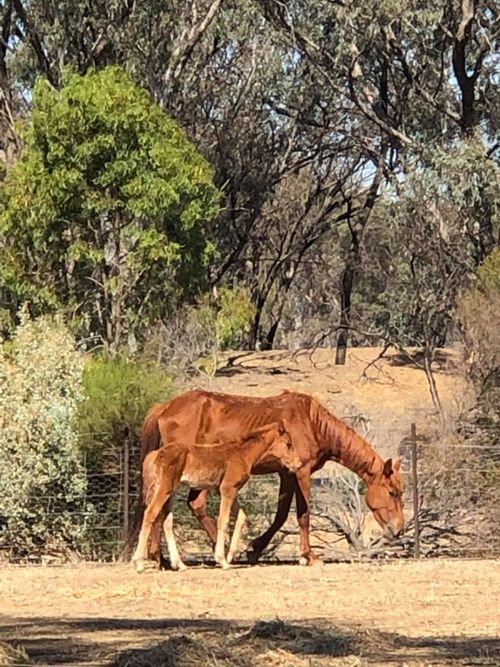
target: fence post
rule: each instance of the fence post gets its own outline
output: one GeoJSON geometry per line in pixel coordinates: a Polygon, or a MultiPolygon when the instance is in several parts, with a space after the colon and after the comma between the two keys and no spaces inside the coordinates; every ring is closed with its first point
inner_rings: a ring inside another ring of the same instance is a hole
{"type": "Polygon", "coordinates": [[[411,423],[411,449],[413,492],[414,533],[415,536],[414,541],[414,557],[418,559],[420,556],[420,535],[419,512],[418,474],[417,444],[416,437],[416,428],[415,423],[411,423]]]}
{"type": "Polygon", "coordinates": [[[129,437],[124,437],[123,454],[123,524],[124,538],[127,538],[129,530],[129,474],[130,454],[129,445],[129,437]]]}

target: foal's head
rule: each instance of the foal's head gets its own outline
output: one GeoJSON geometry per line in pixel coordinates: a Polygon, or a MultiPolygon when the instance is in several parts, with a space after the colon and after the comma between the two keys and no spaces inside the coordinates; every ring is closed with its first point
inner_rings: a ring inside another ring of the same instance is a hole
{"type": "Polygon", "coordinates": [[[280,465],[288,469],[292,472],[296,472],[303,464],[295,449],[290,435],[285,426],[283,420],[278,421],[278,422],[271,424],[263,430],[261,437],[265,438],[269,445],[265,456],[266,460],[274,460],[280,463],[280,465]]]}
{"type": "Polygon", "coordinates": [[[368,484],[366,499],[367,504],[372,511],[378,523],[384,530],[384,535],[390,538],[397,537],[402,534],[404,527],[403,500],[402,498],[403,492],[402,484],[400,473],[401,460],[397,460],[393,463],[392,459],[388,459],[384,464],[382,471],[375,475],[372,482],[368,484]]]}

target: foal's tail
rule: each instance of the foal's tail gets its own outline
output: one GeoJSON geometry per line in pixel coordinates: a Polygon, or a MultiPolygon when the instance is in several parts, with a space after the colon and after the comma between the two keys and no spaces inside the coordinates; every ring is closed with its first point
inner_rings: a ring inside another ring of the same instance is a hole
{"type": "MultiPolygon", "coordinates": [[[[130,523],[127,538],[121,556],[123,560],[129,560],[139,536],[146,504],[145,503],[145,493],[143,475],[143,463],[148,453],[159,448],[161,444],[161,436],[158,421],[159,415],[164,407],[164,404],[157,404],[150,409],[144,420],[141,432],[141,450],[139,496],[133,518],[130,523]]],[[[153,531],[157,530],[157,526],[153,526],[153,531]]]]}

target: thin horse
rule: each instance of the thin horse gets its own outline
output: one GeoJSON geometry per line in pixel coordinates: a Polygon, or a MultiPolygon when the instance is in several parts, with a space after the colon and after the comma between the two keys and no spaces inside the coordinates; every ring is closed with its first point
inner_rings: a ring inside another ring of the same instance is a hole
{"type": "Polygon", "coordinates": [[[257,465],[276,465],[294,472],[301,466],[301,462],[294,450],[291,439],[282,421],[256,429],[236,442],[219,444],[186,444],[182,442],[167,443],[146,455],[143,464],[143,489],[145,509],[140,536],[134,559],[137,571],[142,571],[147,553],[148,540],[153,524],[161,518],[169,551],[172,569],[181,570],[186,568],[179,554],[173,530],[173,496],[180,483],[185,481],[191,488],[202,490],[219,487],[221,497],[214,559],[224,568],[228,568],[237,548],[239,536],[245,521],[245,515],[237,500],[238,493],[250,477],[253,468],[257,465]],[[230,517],[233,513],[236,519],[227,559],[225,553],[225,540],[230,517]]]}
{"type": "MultiPolygon", "coordinates": [[[[300,532],[300,563],[311,564],[317,560],[310,548],[309,534],[311,475],[329,460],[336,461],[359,475],[367,487],[366,502],[388,538],[397,537],[403,531],[404,525],[400,461],[383,460],[371,445],[346,424],[332,414],[311,396],[286,390],[280,395],[262,398],[229,395],[193,389],[164,404],[154,406],[146,416],[142,434],[142,458],[163,443],[179,440],[188,443],[217,441],[222,442],[235,441],[261,425],[283,419],[302,463],[295,475],[277,464],[260,464],[253,470],[255,474],[277,473],[281,476],[277,511],[271,526],[251,544],[248,555],[251,562],[257,562],[262,552],[287,519],[294,495],[300,532]]],[[[215,524],[206,511],[206,490],[191,490],[188,499],[189,505],[214,544],[217,537],[215,524]]],[[[155,558],[160,559],[161,526],[154,527],[151,543],[151,553],[155,558]]]]}

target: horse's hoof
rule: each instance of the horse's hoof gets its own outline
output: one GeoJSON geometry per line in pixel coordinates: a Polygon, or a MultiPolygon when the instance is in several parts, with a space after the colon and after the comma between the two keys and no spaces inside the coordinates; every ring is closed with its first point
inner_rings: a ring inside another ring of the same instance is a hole
{"type": "Polygon", "coordinates": [[[134,566],[136,573],[140,574],[141,573],[144,571],[144,561],[141,559],[136,559],[138,560],[134,560],[134,566]]]}
{"type": "Polygon", "coordinates": [[[186,571],[188,568],[186,564],[182,561],[180,561],[172,565],[172,568],[173,570],[181,572],[182,571],[186,571]]]}
{"type": "Polygon", "coordinates": [[[246,553],[248,562],[252,565],[256,565],[259,561],[261,553],[252,549],[248,549],[246,553]]]}
{"type": "Polygon", "coordinates": [[[322,564],[322,561],[316,556],[312,553],[308,553],[310,554],[305,554],[300,556],[299,560],[299,564],[302,566],[307,566],[309,567],[322,564]]]}
{"type": "Polygon", "coordinates": [[[225,570],[229,569],[231,567],[230,563],[225,559],[227,558],[219,558],[221,559],[216,559],[217,564],[220,565],[221,568],[225,570]]]}

